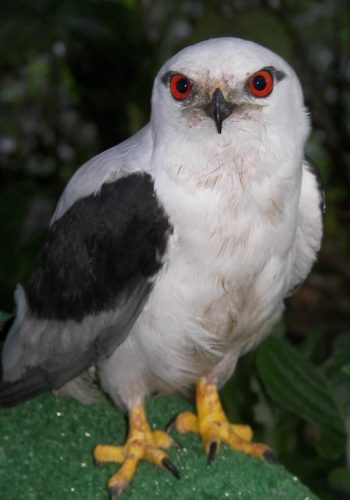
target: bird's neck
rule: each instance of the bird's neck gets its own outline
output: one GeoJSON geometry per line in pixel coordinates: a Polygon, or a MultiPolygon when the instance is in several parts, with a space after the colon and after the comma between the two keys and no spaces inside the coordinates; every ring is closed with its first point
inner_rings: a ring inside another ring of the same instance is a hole
{"type": "Polygon", "coordinates": [[[237,136],[233,138],[224,134],[211,137],[206,141],[196,142],[184,138],[158,141],[152,157],[153,167],[156,171],[161,183],[174,183],[184,192],[193,195],[199,195],[208,191],[213,196],[228,196],[232,200],[242,201],[251,199],[252,193],[261,197],[265,192],[267,197],[276,190],[287,190],[295,189],[300,185],[302,156],[294,153],[286,148],[282,149],[278,144],[270,144],[265,140],[255,141],[254,137],[248,140],[244,140],[244,136],[237,136]]]}
{"type": "Polygon", "coordinates": [[[217,144],[193,144],[190,150],[185,143],[173,147],[171,140],[162,152],[158,146],[153,159],[157,172],[155,185],[158,196],[163,203],[173,221],[189,219],[193,231],[193,220],[196,224],[196,232],[202,229],[207,232],[213,228],[228,236],[256,224],[267,225],[271,227],[289,226],[292,235],[295,223],[301,184],[301,169],[302,159],[292,154],[283,154],[276,148],[271,152],[262,140],[258,145],[245,144],[219,137],[217,144]]]}

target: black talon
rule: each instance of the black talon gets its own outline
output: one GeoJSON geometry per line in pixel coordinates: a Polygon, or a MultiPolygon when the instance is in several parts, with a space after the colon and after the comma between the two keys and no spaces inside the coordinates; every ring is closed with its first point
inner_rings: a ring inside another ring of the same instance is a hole
{"type": "Polygon", "coordinates": [[[169,422],[166,424],[165,429],[166,432],[169,433],[174,429],[174,426],[177,416],[176,414],[175,416],[171,418],[169,422]]]}
{"type": "Polygon", "coordinates": [[[101,468],[102,467],[102,463],[101,462],[97,460],[93,457],[92,459],[93,463],[94,466],[98,468],[101,468]]]}
{"type": "MultiPolygon", "coordinates": [[[[169,435],[171,431],[174,430],[175,426],[174,426],[177,416],[176,414],[174,417],[172,417],[170,421],[166,424],[165,429],[165,433],[166,431],[169,435]]],[[[181,442],[176,438],[172,436],[171,437],[172,439],[177,448],[182,449],[184,448],[181,442]]]]}
{"type": "Polygon", "coordinates": [[[274,454],[271,450],[266,450],[263,454],[263,458],[268,462],[272,464],[274,464],[278,461],[277,460],[274,454]]]}
{"type": "Polygon", "coordinates": [[[212,441],[210,444],[209,451],[207,458],[208,465],[210,465],[214,459],[216,455],[218,446],[218,444],[216,441],[212,441]]]}
{"type": "Polygon", "coordinates": [[[166,457],[162,459],[162,465],[167,469],[178,479],[180,478],[180,474],[176,466],[166,457]]]}
{"type": "Polygon", "coordinates": [[[117,485],[115,486],[110,487],[108,491],[109,495],[109,499],[112,500],[116,500],[119,496],[122,491],[122,489],[117,485]]]}

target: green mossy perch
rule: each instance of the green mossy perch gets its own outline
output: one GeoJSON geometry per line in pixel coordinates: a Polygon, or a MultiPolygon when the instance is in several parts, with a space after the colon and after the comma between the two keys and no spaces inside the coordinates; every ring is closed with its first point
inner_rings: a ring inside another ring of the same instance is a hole
{"type": "MultiPolygon", "coordinates": [[[[0,411],[0,498],[6,500],[48,500],[64,500],[68,499],[87,500],[104,500],[108,498],[105,485],[108,477],[118,466],[110,464],[97,468],[93,465],[91,451],[96,443],[106,443],[121,444],[125,436],[126,428],[124,416],[110,404],[99,404],[86,406],[65,398],[56,398],[49,393],[15,408],[0,411]]],[[[207,466],[201,443],[197,436],[189,434],[180,438],[184,449],[174,447],[169,450],[169,458],[179,467],[181,479],[177,480],[169,472],[143,462],[139,466],[134,480],[122,494],[120,499],[145,500],[151,499],[184,500],[224,500],[228,499],[241,500],[313,500],[318,498],[281,466],[268,464],[262,460],[241,454],[222,446],[220,453],[211,465],[207,466]]],[[[179,411],[190,408],[190,404],[174,396],[149,399],[147,406],[147,413],[151,424],[161,428],[179,411]]]]}

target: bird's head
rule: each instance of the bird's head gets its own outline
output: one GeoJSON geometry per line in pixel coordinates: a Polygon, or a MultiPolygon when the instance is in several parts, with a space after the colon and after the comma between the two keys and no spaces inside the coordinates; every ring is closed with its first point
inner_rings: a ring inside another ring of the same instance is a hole
{"type": "Polygon", "coordinates": [[[303,149],[309,128],[308,117],[304,107],[302,91],[298,79],[293,70],[281,57],[269,50],[255,43],[235,38],[217,38],[198,43],[182,50],[165,63],[156,77],[153,90],[151,124],[155,138],[166,139],[176,136],[182,141],[188,139],[192,143],[209,144],[245,143],[248,149],[251,141],[263,144],[265,139],[292,143],[303,149]]]}

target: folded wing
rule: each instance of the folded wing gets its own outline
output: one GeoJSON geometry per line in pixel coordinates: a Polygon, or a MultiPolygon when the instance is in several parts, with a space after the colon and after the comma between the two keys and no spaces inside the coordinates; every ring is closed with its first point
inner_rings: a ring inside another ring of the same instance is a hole
{"type": "Polygon", "coordinates": [[[10,406],[49,388],[59,388],[82,373],[100,357],[108,357],[125,339],[137,318],[152,289],[152,285],[162,265],[171,228],[167,217],[155,194],[152,177],[148,173],[136,172],[102,185],[99,192],[79,199],[51,226],[48,238],[39,255],[30,285],[27,303],[22,289],[17,290],[17,317],[5,343],[2,355],[3,380],[0,386],[0,406],[10,406]]]}

